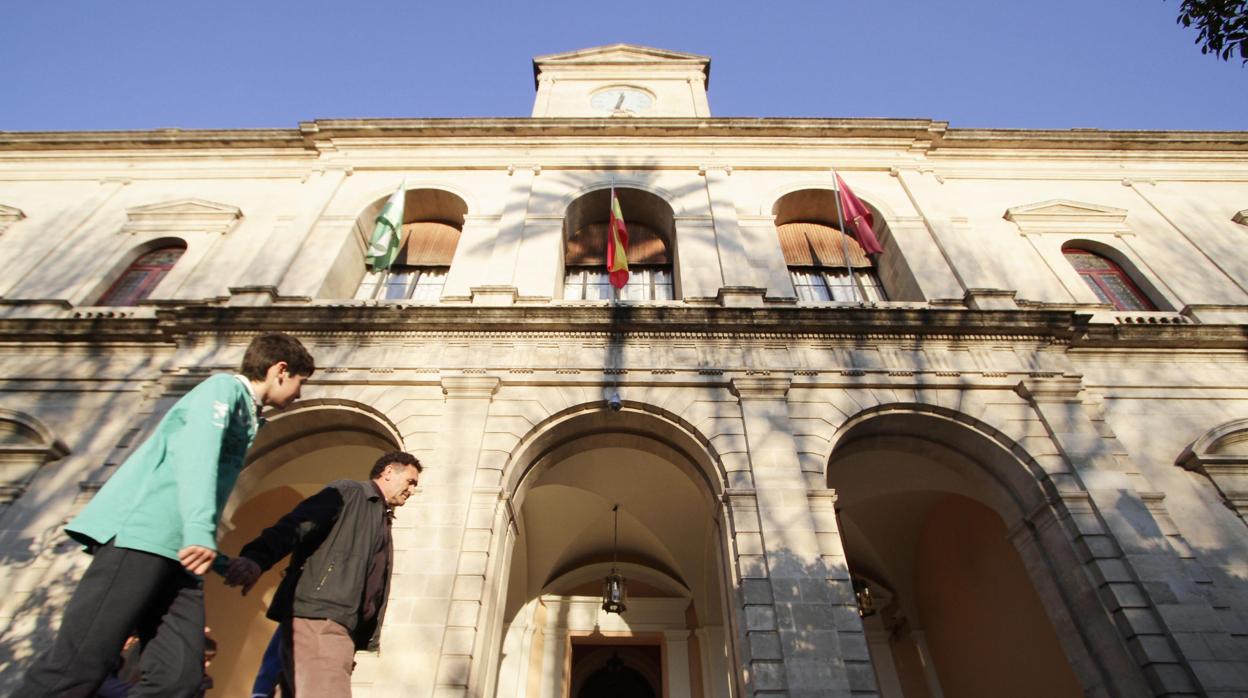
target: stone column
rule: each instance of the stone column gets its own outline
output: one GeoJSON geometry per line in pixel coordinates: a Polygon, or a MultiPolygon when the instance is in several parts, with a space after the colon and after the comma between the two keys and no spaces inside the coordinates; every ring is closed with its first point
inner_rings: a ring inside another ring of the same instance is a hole
{"type": "Polygon", "coordinates": [[[1185,566],[1174,546],[1183,544],[1159,505],[1165,494],[1152,492],[1146,480],[1128,460],[1125,451],[1106,423],[1081,400],[1082,384],[1077,378],[1024,380],[1016,390],[1032,404],[1061,455],[1077,475],[1085,491],[1062,495],[1084,567],[1129,649],[1156,694],[1214,694],[1234,688],[1241,677],[1248,674],[1248,664],[1242,656],[1220,655],[1208,648],[1232,646],[1236,629],[1227,627],[1228,618],[1210,605],[1212,591],[1193,566],[1185,566]]]}
{"type": "Polygon", "coordinates": [[[741,551],[756,542],[738,532],[738,553],[744,605],[744,632],[748,641],[748,666],[751,695],[833,696],[850,692],[875,694],[876,687],[835,521],[834,496],[827,490],[809,491],[802,470],[787,406],[788,377],[733,378],[732,387],[740,402],[756,492],[758,532],[762,555],[746,555],[741,551]]]}

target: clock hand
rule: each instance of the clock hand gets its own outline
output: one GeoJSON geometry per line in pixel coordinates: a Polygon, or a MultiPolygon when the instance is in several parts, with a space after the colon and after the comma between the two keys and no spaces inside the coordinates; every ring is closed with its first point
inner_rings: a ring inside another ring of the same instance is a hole
{"type": "Polygon", "coordinates": [[[622,106],[624,100],[626,95],[623,93],[621,93],[614,108],[615,111],[621,110],[622,106]]]}

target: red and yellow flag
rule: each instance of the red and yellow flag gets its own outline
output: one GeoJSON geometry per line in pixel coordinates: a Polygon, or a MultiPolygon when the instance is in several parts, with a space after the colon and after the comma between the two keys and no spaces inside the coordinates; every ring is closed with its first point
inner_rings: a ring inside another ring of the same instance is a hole
{"type": "Polygon", "coordinates": [[[627,253],[628,235],[618,198],[612,187],[610,202],[610,216],[607,243],[606,263],[610,282],[617,289],[623,288],[627,283],[629,277],[627,253]]]}

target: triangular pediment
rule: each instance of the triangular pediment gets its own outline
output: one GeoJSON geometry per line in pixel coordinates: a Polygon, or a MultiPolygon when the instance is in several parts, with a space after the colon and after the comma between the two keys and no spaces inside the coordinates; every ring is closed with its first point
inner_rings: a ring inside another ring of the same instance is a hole
{"type": "Polygon", "coordinates": [[[193,198],[182,199],[139,206],[127,209],[128,222],[125,228],[131,232],[142,230],[160,230],[186,232],[195,231],[225,233],[243,216],[239,207],[193,198]]]}
{"type": "Polygon", "coordinates": [[[1016,221],[1021,217],[1059,219],[1063,220],[1076,218],[1104,220],[1108,219],[1125,220],[1126,210],[1107,206],[1064,199],[1057,199],[1012,208],[1008,209],[1005,216],[1007,220],[1016,221]]]}
{"type": "Polygon", "coordinates": [[[236,207],[200,199],[188,198],[179,200],[134,207],[127,210],[127,215],[132,219],[139,217],[193,215],[231,215],[237,217],[241,216],[241,211],[236,207]]]}
{"type": "Polygon", "coordinates": [[[542,72],[618,70],[622,68],[637,72],[683,70],[700,73],[705,81],[709,83],[710,58],[705,56],[623,43],[615,44],[535,57],[533,61],[533,67],[535,82],[539,80],[542,72]]]}
{"type": "Polygon", "coordinates": [[[538,56],[533,59],[535,64],[616,63],[692,62],[710,62],[708,57],[698,55],[624,43],[589,48],[568,52],[538,56]]]}
{"type": "Polygon", "coordinates": [[[2,226],[20,221],[26,217],[23,211],[15,207],[0,204],[0,226],[2,226]]]}

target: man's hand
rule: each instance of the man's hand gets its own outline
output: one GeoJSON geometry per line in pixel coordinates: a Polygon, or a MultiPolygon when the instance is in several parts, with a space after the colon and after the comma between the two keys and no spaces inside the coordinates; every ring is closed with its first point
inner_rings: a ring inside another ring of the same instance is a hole
{"type": "Polygon", "coordinates": [[[227,586],[242,586],[241,593],[245,596],[258,580],[262,572],[258,564],[246,557],[239,556],[232,559],[224,575],[224,581],[227,586]]]}
{"type": "Polygon", "coordinates": [[[201,576],[208,572],[213,561],[218,556],[216,552],[206,547],[195,545],[190,545],[180,550],[178,555],[180,563],[190,573],[201,576]]]}

